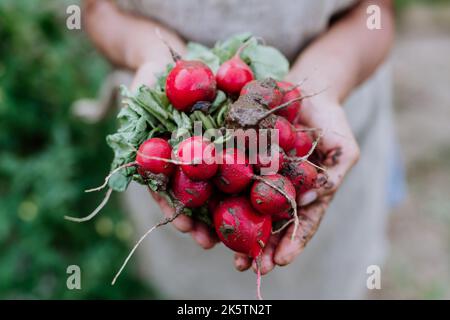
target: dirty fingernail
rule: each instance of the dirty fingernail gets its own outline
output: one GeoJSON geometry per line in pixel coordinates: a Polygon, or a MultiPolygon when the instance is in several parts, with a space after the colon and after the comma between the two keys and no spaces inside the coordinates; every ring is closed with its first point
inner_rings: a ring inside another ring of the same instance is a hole
{"type": "Polygon", "coordinates": [[[280,255],[282,256],[278,256],[275,258],[275,262],[280,266],[285,266],[289,264],[291,260],[291,257],[288,255],[280,255]]]}

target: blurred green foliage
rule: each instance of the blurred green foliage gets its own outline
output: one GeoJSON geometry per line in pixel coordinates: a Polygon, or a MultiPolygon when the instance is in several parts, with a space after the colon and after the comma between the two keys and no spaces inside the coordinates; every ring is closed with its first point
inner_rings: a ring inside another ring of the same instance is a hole
{"type": "Polygon", "coordinates": [[[64,22],[66,18],[64,2],[54,1],[2,0],[0,5],[0,242],[0,298],[76,298],[131,298],[154,297],[153,291],[146,287],[129,271],[133,269],[132,263],[113,288],[109,283],[128,252],[128,242],[133,232],[115,198],[103,211],[101,217],[84,224],[76,224],[63,219],[64,215],[85,215],[95,208],[103,194],[85,194],[82,190],[100,183],[109,169],[112,153],[105,143],[105,136],[114,130],[114,116],[100,124],[87,125],[70,116],[70,105],[76,99],[95,95],[100,83],[108,71],[108,66],[94,51],[80,31],[68,31],[64,22]],[[66,269],[71,263],[81,267],[81,290],[68,290],[66,286],[66,269]]]}
{"type": "Polygon", "coordinates": [[[405,9],[412,5],[427,5],[425,6],[434,5],[449,5],[449,0],[394,0],[394,4],[396,8],[396,10],[400,11],[400,12],[405,9]]]}

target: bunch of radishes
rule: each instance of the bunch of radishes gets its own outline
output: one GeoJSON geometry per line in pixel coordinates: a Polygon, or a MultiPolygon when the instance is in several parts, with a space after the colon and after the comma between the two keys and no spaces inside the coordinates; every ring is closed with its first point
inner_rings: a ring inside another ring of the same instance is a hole
{"type": "MultiPolygon", "coordinates": [[[[132,116],[128,115],[126,128],[144,118],[143,110],[148,110],[148,116],[156,119],[156,126],[149,122],[146,126],[146,138],[141,141],[127,142],[134,151],[134,159],[125,163],[116,163],[112,172],[107,178],[103,187],[119,173],[150,187],[154,191],[163,193],[174,208],[174,216],[158,225],[171,221],[181,214],[191,215],[194,219],[201,215],[202,221],[210,222],[211,227],[226,246],[237,252],[246,254],[254,259],[259,259],[276,223],[282,228],[289,223],[298,223],[296,198],[303,193],[322,184],[324,179],[318,179],[320,165],[311,160],[318,139],[314,140],[314,131],[299,124],[302,95],[298,85],[283,81],[277,81],[270,77],[259,79],[254,76],[256,66],[242,58],[246,50],[250,50],[249,39],[241,43],[231,58],[221,62],[215,72],[201,60],[185,60],[174,54],[175,63],[164,77],[161,86],[160,108],[169,112],[165,121],[161,114],[156,115],[156,108],[151,101],[139,97],[135,105],[128,105],[138,117],[130,123],[132,116]],[[238,138],[230,129],[234,129],[241,133],[250,130],[276,132],[278,139],[275,143],[271,142],[263,152],[258,149],[255,156],[251,158],[248,149],[248,140],[242,145],[227,147],[226,140],[238,138]],[[185,134],[191,132],[188,124],[197,120],[202,121],[204,130],[214,128],[222,132],[232,132],[226,138],[212,141],[202,134],[182,137],[165,122],[173,120],[173,124],[185,134]],[[213,116],[218,113],[221,121],[213,116]],[[221,105],[217,107],[217,100],[221,100],[221,105]],[[187,119],[184,123],[179,119],[187,119]],[[167,103],[162,102],[167,97],[167,103]]],[[[69,218],[76,221],[86,220],[69,218]]]]}

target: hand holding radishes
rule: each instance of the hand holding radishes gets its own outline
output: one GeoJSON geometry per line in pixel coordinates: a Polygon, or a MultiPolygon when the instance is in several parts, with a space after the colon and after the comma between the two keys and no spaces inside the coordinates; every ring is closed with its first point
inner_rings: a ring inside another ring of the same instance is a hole
{"type": "Polygon", "coordinates": [[[113,284],[141,242],[155,229],[171,222],[182,232],[190,232],[195,240],[204,248],[211,248],[219,238],[222,243],[240,255],[245,264],[238,266],[241,270],[247,268],[253,260],[257,268],[258,297],[261,297],[260,290],[261,271],[268,272],[276,262],[281,265],[288,263],[289,249],[312,236],[311,228],[316,229],[318,220],[311,225],[305,200],[311,192],[319,192],[327,197],[333,188],[327,178],[325,165],[329,163],[329,158],[338,159],[343,145],[329,138],[323,128],[331,128],[323,116],[332,113],[325,107],[309,114],[308,107],[301,115],[302,127],[292,122],[297,119],[303,103],[317,94],[304,94],[297,84],[278,81],[287,74],[287,60],[275,49],[261,44],[249,35],[238,35],[210,49],[190,43],[186,56],[182,57],[168,47],[174,61],[155,80],[144,72],[158,65],[150,62],[139,69],[133,83],[133,93],[123,87],[124,107],[119,113],[120,126],[117,132],[107,137],[107,141],[114,151],[112,170],[102,186],[87,191],[98,191],[109,186],[105,199],[98,208],[85,218],[67,218],[79,222],[93,218],[105,204],[112,191],[124,191],[132,180],[148,188],[166,216],[161,222],[152,227],[139,239],[113,280],[113,284]],[[137,87],[141,82],[147,85],[137,87]],[[301,217],[296,213],[301,209],[301,217]],[[246,137],[253,133],[253,138],[246,137]]]}
{"type": "MultiPolygon", "coordinates": [[[[303,250],[317,230],[326,210],[346,175],[359,158],[359,148],[348,123],[344,110],[339,104],[326,93],[301,102],[300,121],[303,126],[296,126],[297,130],[305,134],[322,134],[317,147],[317,155],[321,158],[320,162],[327,166],[327,182],[319,182],[320,189],[303,190],[309,184],[304,182],[298,193],[297,202],[300,206],[298,212],[300,217],[300,227],[292,242],[291,237],[294,229],[293,225],[289,226],[284,234],[272,235],[269,245],[265,248],[262,256],[261,273],[265,274],[269,272],[277,265],[284,266],[292,262],[303,250]]],[[[253,261],[253,267],[256,273],[256,266],[253,260],[238,252],[235,256],[235,265],[238,270],[243,271],[251,267],[253,261]]],[[[317,172],[305,162],[297,165],[305,168],[306,172],[317,172]]],[[[319,172],[317,179],[323,178],[319,172]]],[[[290,179],[295,184],[297,178],[290,179]]]]}

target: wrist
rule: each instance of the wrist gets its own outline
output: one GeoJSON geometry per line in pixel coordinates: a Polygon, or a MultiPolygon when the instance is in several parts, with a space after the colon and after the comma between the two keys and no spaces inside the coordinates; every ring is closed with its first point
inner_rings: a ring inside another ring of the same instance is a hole
{"type": "Polygon", "coordinates": [[[353,80],[355,72],[348,67],[344,65],[334,56],[323,52],[316,45],[312,45],[301,54],[293,66],[288,76],[296,81],[296,83],[302,83],[301,87],[309,94],[321,92],[316,98],[335,104],[342,104],[351,90],[354,86],[353,80]]]}
{"type": "Polygon", "coordinates": [[[306,99],[313,101],[315,105],[316,104],[336,105],[340,105],[341,103],[338,95],[328,83],[325,79],[319,79],[318,77],[302,75],[296,75],[291,73],[287,76],[287,80],[294,84],[298,84],[302,96],[313,95],[313,96],[306,99]]]}

